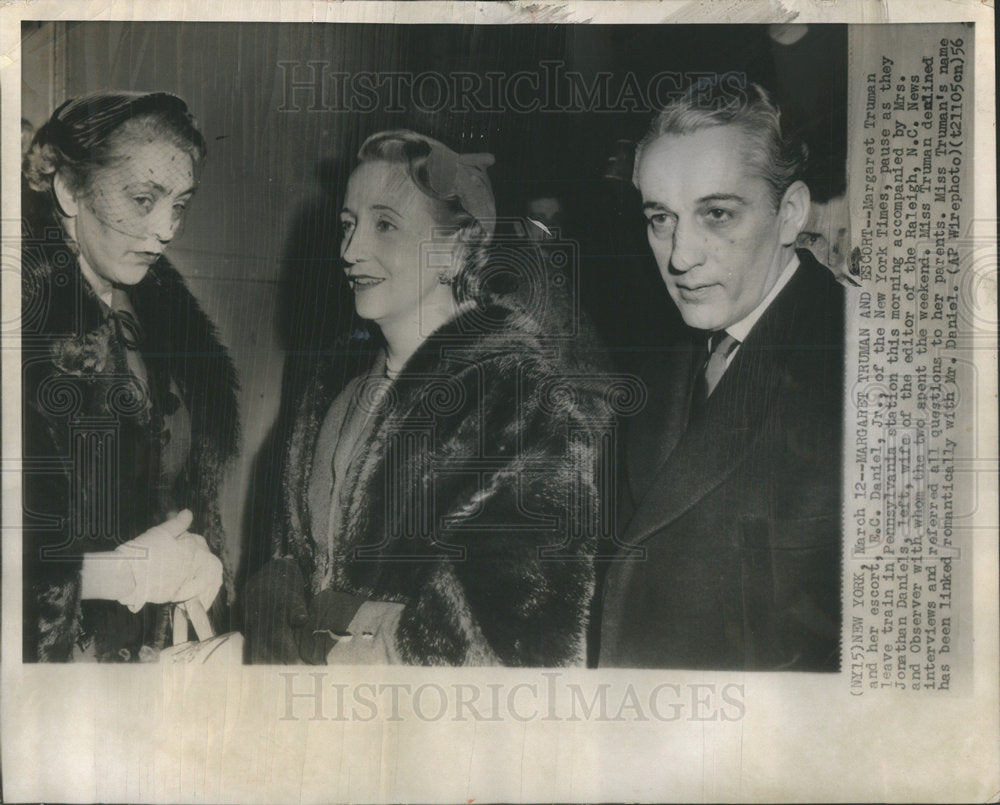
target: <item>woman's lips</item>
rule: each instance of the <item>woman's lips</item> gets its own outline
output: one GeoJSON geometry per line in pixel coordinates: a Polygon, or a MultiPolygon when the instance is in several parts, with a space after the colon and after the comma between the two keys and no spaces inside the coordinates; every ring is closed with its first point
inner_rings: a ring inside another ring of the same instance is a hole
{"type": "Polygon", "coordinates": [[[352,289],[356,291],[366,290],[379,284],[385,279],[366,275],[356,275],[348,278],[352,289]]]}

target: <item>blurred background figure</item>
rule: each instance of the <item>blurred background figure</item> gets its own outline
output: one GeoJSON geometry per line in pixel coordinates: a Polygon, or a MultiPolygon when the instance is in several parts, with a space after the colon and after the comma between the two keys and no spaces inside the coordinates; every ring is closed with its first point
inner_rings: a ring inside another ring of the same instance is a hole
{"type": "Polygon", "coordinates": [[[29,151],[35,131],[35,127],[30,121],[25,118],[21,118],[21,154],[23,158],[29,151]]]}
{"type": "Polygon", "coordinates": [[[796,246],[810,250],[820,263],[829,267],[840,282],[857,286],[861,285],[852,274],[846,252],[849,244],[849,226],[850,222],[848,206],[844,195],[839,195],[825,202],[812,201],[809,218],[804,230],[800,233],[796,246]]]}
{"type": "Polygon", "coordinates": [[[522,214],[529,226],[526,227],[526,234],[528,238],[536,242],[542,242],[548,239],[554,239],[562,235],[570,236],[567,225],[567,219],[568,215],[565,202],[558,194],[545,188],[539,188],[535,193],[529,194],[523,207],[522,214]]]}

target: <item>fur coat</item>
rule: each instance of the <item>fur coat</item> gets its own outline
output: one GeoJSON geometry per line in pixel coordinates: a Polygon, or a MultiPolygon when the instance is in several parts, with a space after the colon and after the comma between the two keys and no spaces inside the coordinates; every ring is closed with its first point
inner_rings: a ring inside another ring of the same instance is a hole
{"type": "Polygon", "coordinates": [[[82,553],[108,551],[164,520],[169,511],[190,508],[195,515],[191,531],[202,534],[225,567],[225,589],[212,611],[217,621],[232,595],[232,573],[220,520],[218,497],[224,471],[238,451],[237,373],[214,328],[168,260],[161,258],[127,295],[146,336],[138,348],[148,375],[147,390],[138,385],[128,367],[120,332],[82,275],[78,263],[54,222],[30,214],[33,194],[27,198],[22,253],[23,524],[23,661],[68,661],[82,641],[92,639],[100,660],[137,660],[141,646],[162,644],[166,637],[165,608],[150,605],[134,615],[115,601],[80,601],[82,553]],[[163,417],[179,407],[172,390],[178,391],[190,421],[190,449],[170,485],[161,477],[161,452],[169,436],[163,417]]]}
{"type": "Polygon", "coordinates": [[[605,460],[601,450],[610,425],[602,375],[579,354],[572,359],[525,314],[507,305],[468,311],[439,329],[414,354],[381,399],[368,397],[362,382],[356,404],[373,406],[372,420],[345,480],[347,506],[331,555],[311,535],[307,493],[318,432],[339,388],[332,361],[320,367],[301,404],[285,460],[285,512],[272,555],[296,557],[315,594],[327,587],[366,599],[404,604],[394,641],[397,656],[409,664],[547,666],[582,664],[594,581],[593,556],[601,516],[597,479],[605,460]]]}

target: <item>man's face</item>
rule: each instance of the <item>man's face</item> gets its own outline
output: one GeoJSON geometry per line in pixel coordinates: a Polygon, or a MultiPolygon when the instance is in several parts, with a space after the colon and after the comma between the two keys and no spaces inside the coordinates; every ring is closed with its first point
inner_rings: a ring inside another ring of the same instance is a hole
{"type": "Polygon", "coordinates": [[[648,224],[648,239],[670,295],[688,326],[706,330],[721,330],[745,318],[766,297],[791,258],[795,238],[802,223],[796,214],[797,196],[790,201],[788,196],[803,192],[808,205],[808,194],[801,182],[789,189],[776,211],[767,182],[748,164],[748,137],[738,126],[718,126],[683,135],[664,134],[643,150],[637,176],[648,224]]]}

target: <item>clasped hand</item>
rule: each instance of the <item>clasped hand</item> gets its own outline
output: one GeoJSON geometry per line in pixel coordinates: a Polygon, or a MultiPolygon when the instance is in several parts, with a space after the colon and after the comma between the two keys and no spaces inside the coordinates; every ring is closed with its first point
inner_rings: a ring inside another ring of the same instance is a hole
{"type": "Polygon", "coordinates": [[[135,613],[146,603],[184,602],[196,598],[206,610],[212,605],[222,585],[223,575],[222,562],[211,552],[203,536],[186,531],[194,519],[190,510],[183,510],[173,518],[148,530],[136,538],[118,547],[113,553],[127,564],[135,583],[133,592],[119,600],[135,613]]]}

